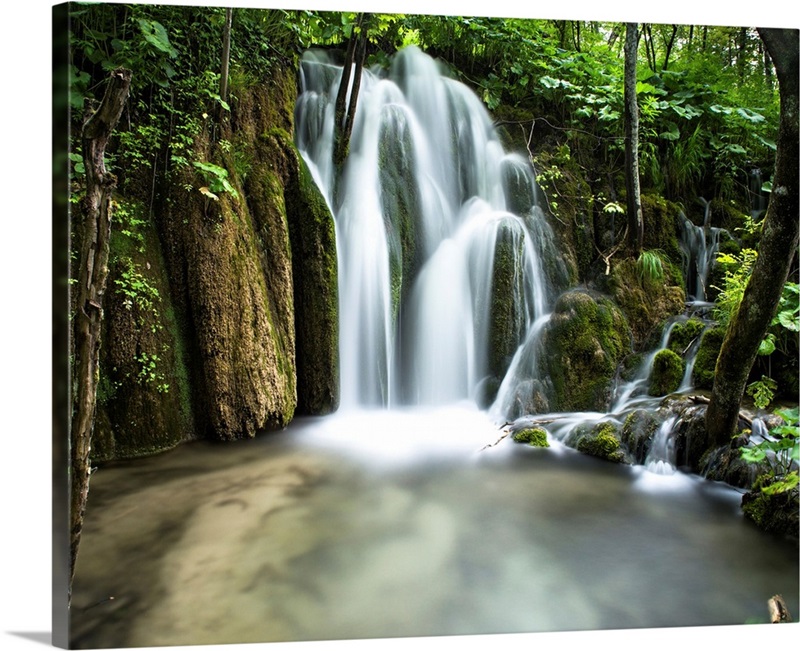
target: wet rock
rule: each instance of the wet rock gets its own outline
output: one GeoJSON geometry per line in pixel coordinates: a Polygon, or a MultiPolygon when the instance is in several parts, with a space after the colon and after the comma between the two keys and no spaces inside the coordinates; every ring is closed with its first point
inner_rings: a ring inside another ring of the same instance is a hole
{"type": "Polygon", "coordinates": [[[621,311],[606,297],[592,294],[584,290],[575,290],[563,294],[557,301],[551,318],[543,332],[541,346],[540,371],[553,383],[550,395],[550,408],[557,411],[604,410],[609,404],[612,385],[618,364],[631,350],[631,334],[626,320],[621,311]]]}
{"type": "Polygon", "coordinates": [[[678,354],[668,349],[663,349],[656,354],[653,363],[649,378],[648,377],[649,394],[653,396],[662,396],[676,391],[680,386],[685,369],[685,362],[678,354]]]}
{"type": "Polygon", "coordinates": [[[627,448],[635,463],[643,464],[649,452],[653,437],[665,419],[657,412],[645,409],[636,409],[627,415],[620,433],[620,439],[623,445],[627,448]]]}
{"type": "Polygon", "coordinates": [[[515,432],[512,437],[515,442],[520,443],[525,443],[534,447],[549,447],[549,443],[547,439],[547,433],[545,429],[541,427],[535,427],[531,428],[526,428],[515,432]]]}
{"type": "Polygon", "coordinates": [[[625,463],[630,462],[622,447],[617,426],[610,422],[602,422],[591,428],[588,432],[582,433],[577,441],[576,449],[580,452],[618,463],[625,463]]]}

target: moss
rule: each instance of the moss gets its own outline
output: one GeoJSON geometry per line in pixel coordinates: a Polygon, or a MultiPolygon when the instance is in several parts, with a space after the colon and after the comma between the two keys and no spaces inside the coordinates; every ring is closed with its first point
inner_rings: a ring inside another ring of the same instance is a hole
{"type": "MultiPolygon", "coordinates": [[[[669,260],[680,268],[682,261],[682,253],[679,236],[681,227],[680,220],[681,211],[678,206],[657,195],[643,194],[641,198],[642,202],[642,212],[644,224],[644,250],[659,250],[664,252],[669,260]]],[[[673,282],[678,280],[673,278],[673,282]]]]}
{"type": "Polygon", "coordinates": [[[628,414],[623,424],[620,436],[621,443],[630,451],[635,463],[644,463],[650,448],[653,437],[663,421],[652,411],[645,409],[636,409],[628,414]]]}
{"type": "Polygon", "coordinates": [[[529,428],[518,431],[513,434],[513,441],[520,443],[524,443],[534,447],[549,447],[549,443],[547,439],[547,431],[540,427],[535,427],[533,428],[529,428]]]}
{"type": "Polygon", "coordinates": [[[614,462],[620,463],[625,461],[625,455],[621,447],[617,432],[616,426],[608,421],[597,425],[588,433],[580,437],[576,446],[578,451],[587,454],[614,462]]]}
{"type": "Polygon", "coordinates": [[[798,494],[796,490],[770,495],[763,493],[760,489],[756,489],[743,495],[742,502],[742,509],[745,516],[752,521],[761,529],[768,532],[787,536],[796,540],[798,536],[798,494]]]}
{"type": "Polygon", "coordinates": [[[335,225],[330,211],[302,158],[287,134],[273,131],[272,137],[276,147],[282,151],[286,162],[285,180],[283,186],[291,245],[293,290],[294,294],[298,409],[301,413],[317,415],[330,413],[338,407],[339,395],[338,267],[337,263],[335,225]]]}
{"type": "Polygon", "coordinates": [[[523,293],[522,282],[522,275],[517,267],[518,262],[521,258],[523,242],[508,227],[502,227],[498,233],[494,257],[494,265],[492,273],[492,287],[489,311],[488,344],[488,371],[493,377],[502,378],[505,374],[524,334],[525,320],[523,310],[515,297],[521,297],[523,293]]]}
{"type": "Polygon", "coordinates": [[[663,349],[656,353],[648,380],[649,394],[653,396],[662,396],[676,391],[680,385],[685,371],[685,362],[680,356],[671,350],[667,349],[663,349]]]}
{"type": "Polygon", "coordinates": [[[417,188],[408,180],[413,178],[413,143],[404,113],[398,111],[395,115],[395,121],[384,121],[379,138],[379,170],[382,190],[381,195],[382,207],[389,244],[392,297],[392,312],[395,319],[410,289],[421,263],[416,240],[420,212],[417,188]]]}
{"type": "Polygon", "coordinates": [[[627,319],[633,334],[635,349],[642,349],[652,337],[661,332],[663,323],[669,318],[683,312],[686,298],[681,276],[669,262],[664,265],[664,279],[657,283],[642,282],[636,262],[633,258],[625,258],[614,264],[608,281],[609,291],[627,319]]]}
{"type": "Polygon", "coordinates": [[[619,310],[608,298],[593,296],[584,291],[572,291],[561,296],[556,303],[553,314],[542,335],[540,366],[544,376],[548,377],[552,384],[552,398],[549,405],[553,411],[603,410],[610,400],[611,385],[618,365],[625,356],[631,352],[631,336],[626,320],[619,310]]]}
{"type": "Polygon", "coordinates": [[[704,323],[699,319],[695,318],[691,318],[683,322],[676,323],[671,330],[667,347],[672,351],[681,356],[685,354],[688,349],[697,338],[701,336],[705,328],[704,323]]]}
{"type": "Polygon", "coordinates": [[[710,390],[713,386],[716,363],[725,334],[725,328],[721,327],[716,327],[706,330],[702,337],[696,358],[692,373],[692,382],[696,388],[710,390]]]}
{"type": "Polygon", "coordinates": [[[714,199],[710,203],[709,225],[715,227],[726,229],[730,233],[736,232],[744,227],[748,220],[748,216],[737,208],[732,201],[725,201],[718,199],[714,199]]]}
{"type": "Polygon", "coordinates": [[[93,463],[140,457],[170,449],[193,436],[193,416],[188,376],[183,355],[184,336],[177,323],[157,233],[154,224],[136,204],[118,196],[119,213],[118,228],[112,230],[109,275],[104,305],[103,335],[101,345],[96,423],[91,454],[93,463]]]}

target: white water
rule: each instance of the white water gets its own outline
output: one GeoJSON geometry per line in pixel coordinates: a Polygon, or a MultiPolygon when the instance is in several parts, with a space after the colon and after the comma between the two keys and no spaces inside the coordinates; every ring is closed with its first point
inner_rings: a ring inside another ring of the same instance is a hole
{"type": "Polygon", "coordinates": [[[333,101],[342,72],[321,53],[306,53],[302,63],[302,93],[296,108],[297,144],[331,206],[337,229],[340,282],[341,405],[344,410],[360,407],[411,405],[443,405],[474,398],[481,382],[489,375],[488,351],[495,252],[500,237],[510,239],[513,260],[514,309],[522,326],[516,346],[550,303],[552,293],[541,263],[544,250],[554,250],[552,233],[538,205],[532,168],[520,155],[505,152],[482,104],[468,88],[442,75],[435,61],[412,46],[397,54],[387,77],[376,71],[364,71],[348,157],[337,181],[333,160],[333,101]],[[398,179],[406,210],[397,210],[398,179]],[[413,230],[413,242],[404,241],[403,230],[413,230]],[[415,261],[411,266],[402,262],[409,251],[415,261]]]}

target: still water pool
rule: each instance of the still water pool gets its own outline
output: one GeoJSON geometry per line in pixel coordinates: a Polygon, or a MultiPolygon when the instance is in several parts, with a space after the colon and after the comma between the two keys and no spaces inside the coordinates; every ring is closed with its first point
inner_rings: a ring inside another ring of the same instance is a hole
{"type": "Polygon", "coordinates": [[[153,458],[101,468],[93,476],[72,601],[72,640],[80,648],[364,638],[748,624],[767,621],[766,600],[780,592],[792,613],[798,613],[798,545],[760,532],[740,515],[738,490],[682,474],[665,476],[584,456],[555,442],[550,449],[536,449],[500,439],[502,432],[482,413],[466,405],[444,409],[362,412],[295,421],[286,431],[232,444],[192,443],[153,458]]]}

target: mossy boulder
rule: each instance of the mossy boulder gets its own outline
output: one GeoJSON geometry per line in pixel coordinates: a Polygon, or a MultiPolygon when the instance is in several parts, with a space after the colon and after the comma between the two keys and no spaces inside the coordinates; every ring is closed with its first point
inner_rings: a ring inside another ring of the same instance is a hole
{"type": "Polygon", "coordinates": [[[647,250],[659,250],[665,253],[668,260],[677,265],[681,265],[682,255],[679,237],[681,229],[681,211],[680,207],[658,195],[642,194],[642,212],[644,224],[644,240],[643,247],[647,250]]]}
{"type": "Polygon", "coordinates": [[[673,326],[668,339],[667,347],[676,354],[683,356],[689,348],[702,334],[705,328],[704,322],[697,318],[690,318],[685,321],[679,322],[673,326]]]}
{"type": "Polygon", "coordinates": [[[745,516],[752,521],[761,529],[768,532],[786,536],[794,540],[798,540],[798,514],[800,510],[798,506],[798,494],[797,490],[773,494],[764,493],[761,488],[770,483],[764,480],[763,485],[757,486],[754,490],[744,494],[742,500],[742,509],[745,516]]]}
{"type": "Polygon", "coordinates": [[[725,329],[722,327],[714,327],[706,330],[703,334],[692,371],[692,381],[694,386],[699,389],[711,390],[713,386],[716,362],[725,336],[725,329]]]}
{"type": "Polygon", "coordinates": [[[596,425],[591,430],[580,437],[577,442],[576,449],[580,452],[617,463],[622,463],[626,461],[626,456],[621,444],[617,427],[612,422],[603,422],[596,425]]]}
{"type": "Polygon", "coordinates": [[[661,396],[666,395],[675,391],[679,388],[685,371],[685,362],[680,356],[671,350],[667,349],[662,349],[655,355],[648,380],[648,393],[653,396],[661,396]]]}
{"type": "Polygon", "coordinates": [[[715,199],[710,202],[709,211],[709,226],[711,226],[724,229],[730,233],[740,231],[748,221],[749,217],[737,207],[733,201],[724,201],[719,199],[715,199]]]}
{"type": "Polygon", "coordinates": [[[534,447],[549,447],[549,443],[547,439],[547,431],[540,427],[533,427],[514,432],[512,439],[518,443],[524,443],[534,447]]]}
{"type": "Polygon", "coordinates": [[[627,414],[620,433],[620,440],[630,453],[635,463],[643,464],[647,457],[654,436],[663,422],[663,418],[658,413],[648,409],[637,409],[627,414]]]}
{"type": "Polygon", "coordinates": [[[631,352],[631,334],[626,320],[621,311],[606,297],[593,295],[583,290],[575,290],[563,294],[555,304],[551,318],[544,328],[540,345],[540,369],[543,377],[547,377],[551,385],[550,409],[555,411],[604,410],[609,403],[613,379],[618,365],[625,356],[631,352]]]}
{"type": "Polygon", "coordinates": [[[624,258],[613,264],[611,273],[607,280],[608,289],[614,300],[626,317],[632,331],[635,349],[644,349],[649,340],[660,334],[664,321],[683,312],[686,298],[682,276],[675,266],[665,259],[662,266],[663,278],[655,283],[643,279],[635,259],[631,258],[624,258]]]}

